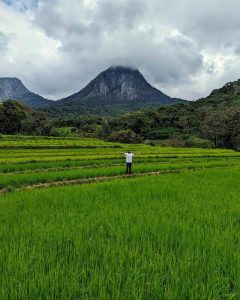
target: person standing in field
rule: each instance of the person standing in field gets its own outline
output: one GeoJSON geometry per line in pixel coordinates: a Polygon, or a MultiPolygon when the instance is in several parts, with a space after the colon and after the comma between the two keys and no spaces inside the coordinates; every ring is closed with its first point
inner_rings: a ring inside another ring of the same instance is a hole
{"type": "Polygon", "coordinates": [[[126,152],[128,153],[124,153],[124,154],[126,158],[126,174],[132,174],[132,159],[134,155],[135,154],[131,153],[131,151],[126,152]]]}

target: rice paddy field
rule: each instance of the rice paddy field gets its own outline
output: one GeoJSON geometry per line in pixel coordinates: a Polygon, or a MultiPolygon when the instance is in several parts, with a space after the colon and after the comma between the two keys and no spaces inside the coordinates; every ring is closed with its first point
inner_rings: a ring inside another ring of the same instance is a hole
{"type": "Polygon", "coordinates": [[[240,153],[229,150],[209,149],[186,149],[109,143],[93,139],[28,137],[20,136],[0,136],[0,299],[164,299],[240,299],[240,153]],[[133,176],[125,176],[124,154],[128,149],[134,153],[133,176]]]}

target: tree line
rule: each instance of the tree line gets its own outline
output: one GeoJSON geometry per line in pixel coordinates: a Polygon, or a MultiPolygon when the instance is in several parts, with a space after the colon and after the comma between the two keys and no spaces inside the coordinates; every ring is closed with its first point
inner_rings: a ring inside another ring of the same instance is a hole
{"type": "Polygon", "coordinates": [[[7,101],[0,103],[0,134],[17,134],[19,133],[29,135],[50,135],[52,130],[52,122],[48,118],[43,112],[32,109],[22,104],[15,101],[7,101]]]}
{"type": "Polygon", "coordinates": [[[240,96],[234,85],[227,85],[219,90],[215,90],[209,97],[201,99],[197,101],[169,106],[154,107],[126,113],[119,116],[101,116],[93,115],[67,116],[58,120],[57,116],[49,118],[44,112],[31,109],[15,101],[7,101],[0,104],[0,133],[11,134],[19,133],[37,135],[72,135],[88,137],[96,137],[109,141],[113,141],[125,143],[144,143],[181,147],[208,147],[228,148],[238,150],[240,149],[240,96]],[[59,131],[58,128],[71,128],[71,131],[59,131]]]}

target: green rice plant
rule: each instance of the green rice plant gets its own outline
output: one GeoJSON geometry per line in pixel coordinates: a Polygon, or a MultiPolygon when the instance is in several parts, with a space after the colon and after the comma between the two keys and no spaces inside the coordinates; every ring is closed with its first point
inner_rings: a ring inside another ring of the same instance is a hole
{"type": "Polygon", "coordinates": [[[240,235],[239,168],[225,168],[170,174],[82,186],[74,186],[10,193],[0,198],[0,257],[1,281],[0,299],[161,299],[240,299],[240,235]]]}
{"type": "Polygon", "coordinates": [[[240,153],[222,149],[191,149],[164,147],[153,147],[146,145],[129,145],[110,143],[94,139],[12,136],[0,136],[0,192],[6,188],[12,193],[0,194],[0,299],[165,299],[240,299],[240,256],[239,252],[240,238],[239,170],[240,153]],[[117,181],[87,185],[40,189],[18,192],[13,190],[43,183],[47,185],[51,183],[94,178],[98,180],[103,177],[107,180],[113,177],[118,177],[117,181]],[[166,174],[157,176],[120,179],[125,171],[124,157],[121,153],[129,149],[135,153],[133,171],[137,176],[143,173],[181,171],[177,174],[166,174]]]}
{"type": "MultiPolygon", "coordinates": [[[[109,177],[115,176],[124,175],[125,169],[124,163],[122,166],[107,166],[95,168],[89,168],[73,169],[58,171],[51,170],[47,171],[41,171],[37,173],[33,173],[7,174],[2,174],[0,180],[0,188],[8,188],[8,186],[17,188],[30,185],[34,185],[44,183],[49,183],[53,182],[73,180],[94,178],[109,177]]],[[[133,169],[136,175],[137,174],[152,172],[158,172],[189,169],[192,170],[202,168],[210,168],[235,166],[239,166],[239,161],[235,162],[224,161],[202,162],[197,162],[191,161],[193,162],[166,163],[160,163],[139,164],[133,169]]]]}
{"type": "MultiPolygon", "coordinates": [[[[0,173],[5,173],[24,172],[24,173],[44,170],[49,171],[65,170],[71,168],[71,169],[78,168],[84,168],[103,166],[107,167],[117,165],[122,165],[123,161],[123,157],[119,158],[121,156],[117,156],[106,159],[104,156],[100,159],[87,159],[83,158],[76,160],[72,159],[72,160],[67,159],[63,160],[51,161],[37,161],[31,160],[30,162],[20,163],[6,163],[0,165],[0,173]]],[[[231,162],[240,162],[240,158],[236,157],[199,157],[169,157],[149,156],[151,157],[143,156],[144,157],[138,156],[134,159],[134,164],[137,165],[140,163],[169,163],[196,162],[230,161],[231,162]]]]}

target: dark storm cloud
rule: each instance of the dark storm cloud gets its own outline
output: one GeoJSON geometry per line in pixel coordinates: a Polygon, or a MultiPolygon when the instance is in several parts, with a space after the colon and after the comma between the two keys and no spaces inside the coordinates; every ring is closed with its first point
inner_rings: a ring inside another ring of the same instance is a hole
{"type": "Polygon", "coordinates": [[[22,1],[16,0],[2,0],[2,2],[6,3],[6,4],[15,8],[21,11],[24,11],[32,8],[37,6],[38,2],[38,0],[20,0],[22,1]]]}
{"type": "Polygon", "coordinates": [[[173,83],[187,81],[189,76],[195,73],[203,67],[202,56],[199,51],[195,46],[193,42],[180,34],[169,36],[172,28],[167,28],[159,22],[155,15],[153,19],[153,25],[149,20],[150,18],[147,13],[149,9],[149,5],[144,1],[103,1],[96,2],[92,5],[82,1],[78,2],[74,1],[70,1],[72,5],[71,10],[65,1],[55,0],[49,4],[46,2],[36,14],[35,22],[50,36],[60,41],[62,45],[61,50],[63,56],[68,70],[72,75],[66,79],[70,88],[69,93],[79,89],[101,71],[111,65],[117,65],[122,64],[138,68],[146,75],[148,79],[153,80],[152,84],[173,83]]]}
{"type": "MultiPolygon", "coordinates": [[[[65,96],[80,89],[97,74],[111,65],[117,65],[121,64],[140,69],[150,82],[171,95],[189,99],[206,95],[218,85],[224,84],[226,80],[237,79],[239,76],[236,65],[240,67],[238,56],[240,47],[240,20],[238,16],[238,0],[230,0],[225,3],[219,0],[208,1],[204,0],[198,2],[187,0],[153,0],[149,1],[141,0],[67,0],[37,1],[25,0],[23,6],[28,8],[29,26],[37,31],[40,39],[47,41],[39,62],[32,63],[33,57],[29,56],[29,74],[25,74],[26,81],[37,91],[47,96],[57,98],[65,96]],[[49,58],[48,50],[53,54],[49,58]]],[[[17,9],[16,1],[12,1],[12,5],[17,9]]],[[[25,41],[26,46],[31,47],[28,41],[25,41]]],[[[23,66],[22,73],[26,72],[23,66]]],[[[39,43],[43,47],[44,43],[39,43]]]]}

